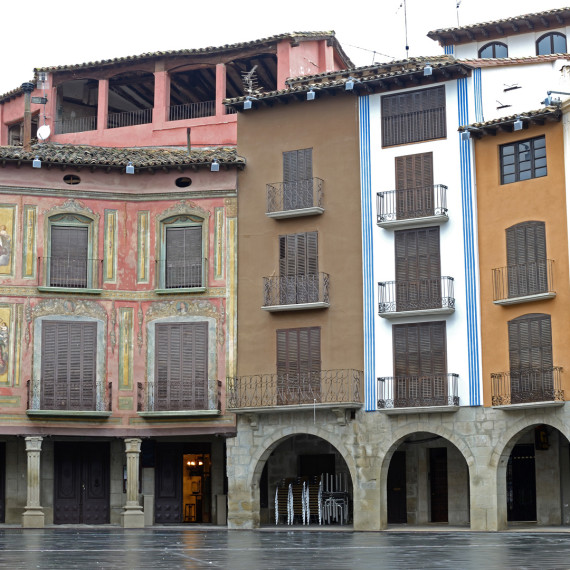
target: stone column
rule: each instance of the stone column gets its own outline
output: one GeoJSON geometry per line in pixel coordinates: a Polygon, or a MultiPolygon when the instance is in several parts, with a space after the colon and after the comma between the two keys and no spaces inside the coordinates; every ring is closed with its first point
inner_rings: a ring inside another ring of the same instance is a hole
{"type": "Polygon", "coordinates": [[[40,484],[41,480],[40,473],[40,454],[43,437],[37,436],[30,436],[25,438],[26,443],[27,461],[27,502],[23,516],[23,521],[22,523],[24,528],[43,528],[45,515],[40,504],[40,484]]]}
{"type": "Polygon", "coordinates": [[[142,507],[139,502],[139,462],[141,442],[141,438],[129,438],[125,440],[125,449],[127,461],[127,490],[126,488],[127,499],[125,509],[122,514],[122,526],[125,528],[144,528],[144,515],[142,507]]]}

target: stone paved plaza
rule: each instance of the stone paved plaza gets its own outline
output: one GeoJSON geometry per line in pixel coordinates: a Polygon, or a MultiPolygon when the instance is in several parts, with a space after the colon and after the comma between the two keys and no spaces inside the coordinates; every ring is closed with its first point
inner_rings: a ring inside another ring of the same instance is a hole
{"type": "Polygon", "coordinates": [[[48,528],[40,530],[0,529],[0,567],[13,570],[81,568],[85,570],[98,569],[160,569],[218,569],[247,570],[271,568],[325,570],[384,568],[391,569],[433,568],[461,570],[518,568],[523,569],[561,569],[570,567],[570,532],[514,532],[492,533],[418,531],[414,532],[393,531],[378,533],[289,530],[233,531],[222,529],[200,530],[181,528],[162,528],[127,530],[112,527],[84,529],[48,528]]]}

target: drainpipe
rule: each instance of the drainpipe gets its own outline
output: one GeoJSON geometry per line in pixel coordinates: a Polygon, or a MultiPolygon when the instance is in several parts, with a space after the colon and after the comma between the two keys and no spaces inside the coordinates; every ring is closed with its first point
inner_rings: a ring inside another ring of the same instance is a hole
{"type": "Polygon", "coordinates": [[[28,151],[31,150],[31,93],[35,88],[35,84],[27,82],[21,85],[21,87],[24,92],[25,97],[24,101],[25,105],[24,114],[24,124],[23,145],[24,149],[28,151]]]}

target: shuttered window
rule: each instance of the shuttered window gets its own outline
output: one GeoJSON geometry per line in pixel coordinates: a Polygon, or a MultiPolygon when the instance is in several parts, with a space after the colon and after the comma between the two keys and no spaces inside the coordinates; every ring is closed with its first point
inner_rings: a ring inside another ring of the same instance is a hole
{"type": "Polygon", "coordinates": [[[409,230],[395,231],[396,285],[396,302],[398,311],[425,309],[441,307],[441,280],[439,226],[409,230]]]}
{"type": "Polygon", "coordinates": [[[318,232],[308,232],[304,233],[279,236],[280,304],[288,304],[318,301],[319,286],[318,263],[318,232]]]}
{"type": "Polygon", "coordinates": [[[76,226],[55,226],[51,226],[50,244],[50,266],[49,283],[53,287],[88,288],[88,228],[76,226]]]}
{"type": "Polygon", "coordinates": [[[41,381],[41,409],[50,410],[96,410],[96,376],[97,326],[94,322],[43,321],[42,326],[41,381]]]}
{"type": "Polygon", "coordinates": [[[278,403],[282,404],[303,403],[312,403],[315,398],[320,402],[321,340],[321,327],[308,327],[304,328],[277,330],[277,347],[278,403]]]}
{"type": "Polygon", "coordinates": [[[312,149],[299,149],[301,150],[288,151],[283,153],[283,204],[284,210],[290,210],[306,208],[313,206],[313,176],[312,149]]]}
{"type": "Polygon", "coordinates": [[[547,175],[547,162],[546,155],[545,136],[535,138],[505,145],[500,146],[501,176],[501,184],[506,184],[518,181],[522,181],[547,175]]]}
{"type": "Polygon", "coordinates": [[[189,288],[202,286],[202,226],[190,226],[186,227],[166,227],[166,248],[165,281],[165,288],[189,288]]]}
{"type": "Polygon", "coordinates": [[[433,215],[434,211],[433,196],[433,153],[425,153],[396,157],[395,161],[396,173],[396,197],[397,219],[405,219],[433,215]]]}
{"type": "Polygon", "coordinates": [[[539,370],[548,370],[553,368],[552,347],[551,318],[545,314],[528,314],[508,322],[510,368],[511,372],[530,369],[539,370]]]}
{"type": "Polygon", "coordinates": [[[155,362],[155,383],[154,406],[156,411],[206,409],[208,402],[208,325],[205,321],[195,323],[178,323],[156,324],[155,345],[156,349],[155,362]]]}
{"type": "Polygon", "coordinates": [[[393,95],[382,96],[382,146],[385,147],[446,137],[446,112],[445,85],[393,95]]]}
{"type": "Polygon", "coordinates": [[[548,290],[545,223],[538,221],[529,221],[512,226],[506,229],[507,256],[509,297],[516,297],[541,293],[548,290]]]}

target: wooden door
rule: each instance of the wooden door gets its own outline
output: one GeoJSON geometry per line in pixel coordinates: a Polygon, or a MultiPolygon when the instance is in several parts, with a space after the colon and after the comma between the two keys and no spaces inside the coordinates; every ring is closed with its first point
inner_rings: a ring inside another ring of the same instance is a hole
{"type": "Polygon", "coordinates": [[[434,214],[433,167],[433,153],[425,153],[396,157],[395,161],[396,171],[396,209],[397,219],[406,219],[430,216],[434,214]]]}
{"type": "Polygon", "coordinates": [[[182,523],[182,460],[183,448],[181,444],[171,443],[163,443],[156,446],[155,491],[155,523],[159,524],[174,523],[182,523]]]}
{"type": "Polygon", "coordinates": [[[407,506],[406,483],[406,457],[404,451],[395,451],[392,457],[389,468],[387,482],[387,515],[389,524],[403,524],[407,523],[407,506]]]}
{"type": "Polygon", "coordinates": [[[54,442],[54,524],[108,524],[110,520],[109,443],[80,443],[54,442]]]}
{"type": "Polygon", "coordinates": [[[520,444],[514,446],[513,450],[510,455],[507,467],[507,519],[510,521],[537,521],[536,502],[535,449],[533,444],[520,444]]]}
{"type": "Polygon", "coordinates": [[[0,523],[5,523],[5,500],[6,496],[5,492],[6,482],[6,446],[4,442],[0,442],[0,523]]]}
{"type": "Polygon", "coordinates": [[[283,152],[283,210],[290,210],[308,208],[313,206],[313,180],[312,157],[312,149],[302,149],[298,150],[283,152]]]}
{"type": "Polygon", "coordinates": [[[318,247],[318,232],[308,232],[298,234],[283,235],[279,237],[280,300],[280,304],[294,304],[319,301],[318,247]]]}
{"type": "Polygon", "coordinates": [[[447,465],[447,448],[429,448],[430,470],[431,515],[431,522],[448,522],[448,488],[447,465]]]}

